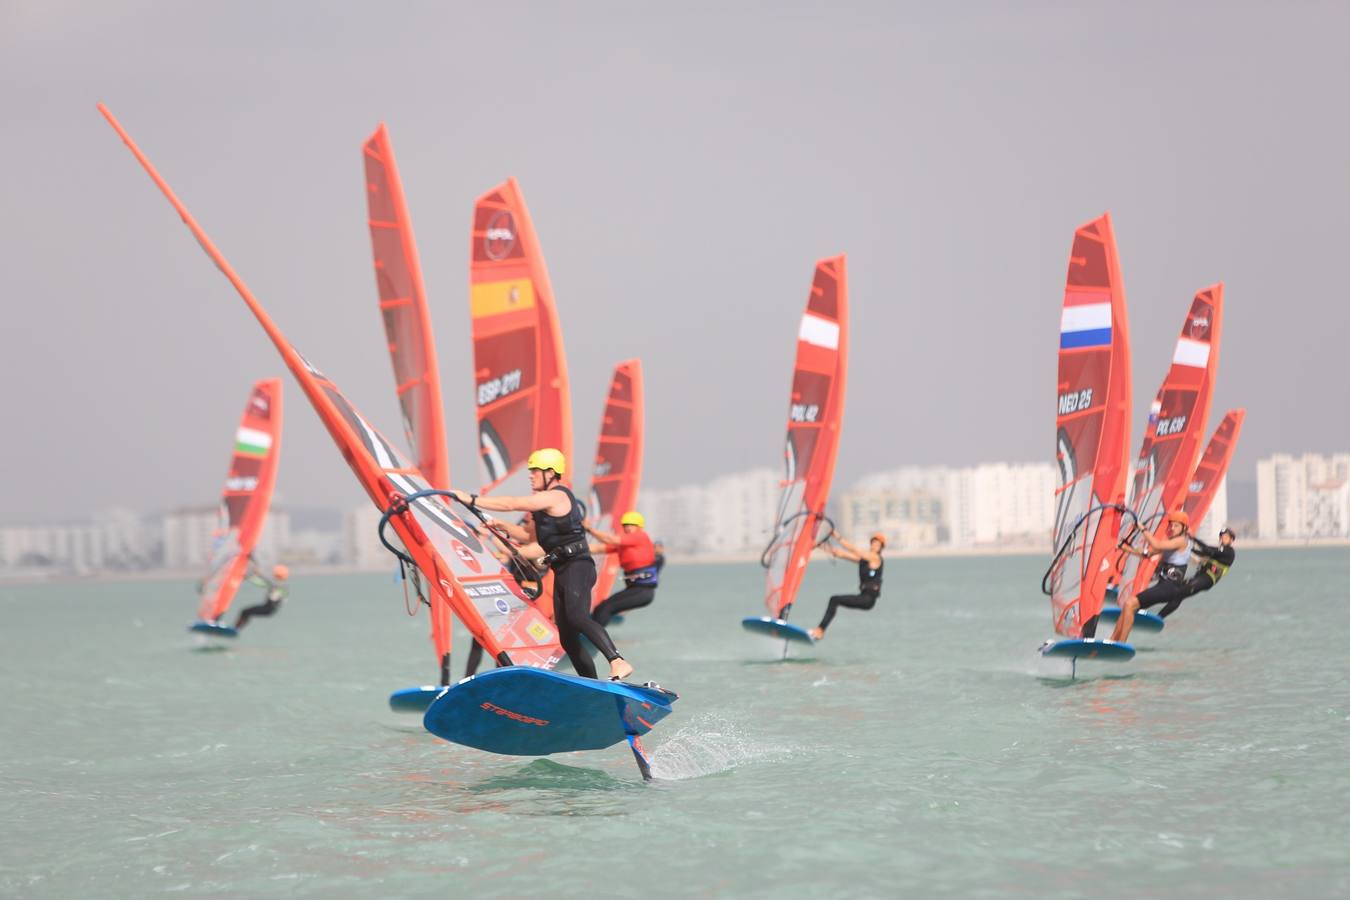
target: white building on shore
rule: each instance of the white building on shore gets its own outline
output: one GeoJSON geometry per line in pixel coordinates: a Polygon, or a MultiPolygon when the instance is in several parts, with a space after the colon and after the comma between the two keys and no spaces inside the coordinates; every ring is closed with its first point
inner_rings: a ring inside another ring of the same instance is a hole
{"type": "Polygon", "coordinates": [[[1258,532],[1260,539],[1305,539],[1350,537],[1350,452],[1330,455],[1307,454],[1297,457],[1287,454],[1277,454],[1257,462],[1258,532]]]}

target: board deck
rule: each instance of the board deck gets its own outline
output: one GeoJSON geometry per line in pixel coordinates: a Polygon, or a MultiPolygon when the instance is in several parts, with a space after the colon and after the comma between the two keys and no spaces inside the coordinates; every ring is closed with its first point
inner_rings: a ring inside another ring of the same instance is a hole
{"type": "Polygon", "coordinates": [[[1097,659],[1107,661],[1127,661],[1134,657],[1135,649],[1128,643],[1097,639],[1065,639],[1057,641],[1047,641],[1040,651],[1043,656],[1052,658],[1089,659],[1097,659]]]}
{"type": "Polygon", "coordinates": [[[210,636],[228,638],[238,638],[239,632],[233,627],[200,620],[187,627],[190,632],[210,636]]]}
{"type": "Polygon", "coordinates": [[[425,685],[400,690],[391,694],[388,701],[391,710],[395,712],[424,714],[435,698],[447,689],[447,685],[425,685]]]}
{"type": "Polygon", "coordinates": [[[609,747],[646,733],[668,714],[678,694],[659,687],[588,679],[531,667],[511,666],[488,671],[459,682],[435,699],[424,714],[424,728],[445,740],[502,755],[532,756],[609,747]]]}
{"type": "Polygon", "coordinates": [[[746,631],[774,638],[810,645],[815,643],[808,630],[784,620],[766,616],[747,617],[742,620],[742,626],[746,631]]]}
{"type": "MultiPolygon", "coordinates": [[[[1140,632],[1149,633],[1162,632],[1166,621],[1156,614],[1143,610],[1138,610],[1135,614],[1133,629],[1140,632]]],[[[1117,621],[1121,611],[1119,607],[1104,607],[1099,614],[1099,625],[1103,623],[1113,623],[1117,621]]]]}

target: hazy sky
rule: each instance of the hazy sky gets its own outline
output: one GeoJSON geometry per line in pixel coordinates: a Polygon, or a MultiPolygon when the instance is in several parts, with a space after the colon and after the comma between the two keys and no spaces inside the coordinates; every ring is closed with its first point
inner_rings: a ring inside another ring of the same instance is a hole
{"type": "MultiPolygon", "coordinates": [[[[1341,273],[1350,203],[1349,3],[726,4],[722,3],[76,3],[0,0],[0,109],[4,110],[0,360],[7,422],[0,522],[63,518],[112,504],[148,510],[215,500],[250,383],[286,371],[263,333],[93,107],[108,102],[292,340],[391,438],[400,434],[371,267],[360,144],[381,119],[390,127],[417,235],[441,354],[454,482],[477,485],[467,314],[468,230],[473,197],[511,174],[520,180],[550,266],[571,368],[579,468],[586,473],[611,365],[641,356],[648,379],[646,486],[667,487],[757,465],[779,465],[795,333],[816,258],[847,251],[854,335],[838,484],[892,465],[1052,459],[1056,337],[1067,255],[1075,226],[1110,209],[1115,222],[1130,309],[1135,371],[1135,443],[1194,291],[1222,278],[1227,306],[1213,424],[1229,406],[1249,408],[1234,475],[1250,480],[1257,457],[1278,451],[1350,449],[1344,344],[1350,320],[1341,273]]],[[[292,506],[350,506],[363,501],[357,485],[289,375],[279,496],[292,506]]]]}

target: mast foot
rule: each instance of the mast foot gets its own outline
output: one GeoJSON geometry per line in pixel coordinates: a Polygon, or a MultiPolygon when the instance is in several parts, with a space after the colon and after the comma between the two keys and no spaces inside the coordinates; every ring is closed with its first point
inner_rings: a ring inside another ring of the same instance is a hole
{"type": "Polygon", "coordinates": [[[641,774],[645,783],[652,781],[652,777],[649,759],[644,748],[643,748],[637,735],[630,734],[627,738],[641,774]]]}

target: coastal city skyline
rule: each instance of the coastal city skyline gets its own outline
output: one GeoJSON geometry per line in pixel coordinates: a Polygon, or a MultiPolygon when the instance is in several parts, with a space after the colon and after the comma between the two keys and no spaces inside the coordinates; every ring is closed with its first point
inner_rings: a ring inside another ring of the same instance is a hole
{"type": "MultiPolygon", "coordinates": [[[[882,531],[892,540],[891,553],[1044,551],[1048,556],[1056,474],[1049,463],[1020,462],[959,467],[906,465],[864,475],[837,487],[827,511],[846,538],[882,531]]],[[[81,521],[0,524],[0,575],[156,571],[193,572],[207,564],[219,517],[216,503],[200,503],[159,511],[97,510],[81,521]]],[[[1244,539],[1292,543],[1350,539],[1350,454],[1275,454],[1258,461],[1254,479],[1227,478],[1204,521],[1195,525],[1201,537],[1231,524],[1244,539]]],[[[755,559],[769,536],[779,492],[779,474],[766,466],[727,474],[705,483],[644,491],[638,500],[653,533],[664,540],[672,558],[689,559],[755,559]],[[708,501],[720,497],[719,509],[708,501]]],[[[342,507],[289,507],[283,502],[273,509],[258,546],[258,559],[307,566],[340,566],[369,571],[391,568],[391,557],[375,536],[380,513],[366,502],[342,507]]]]}

